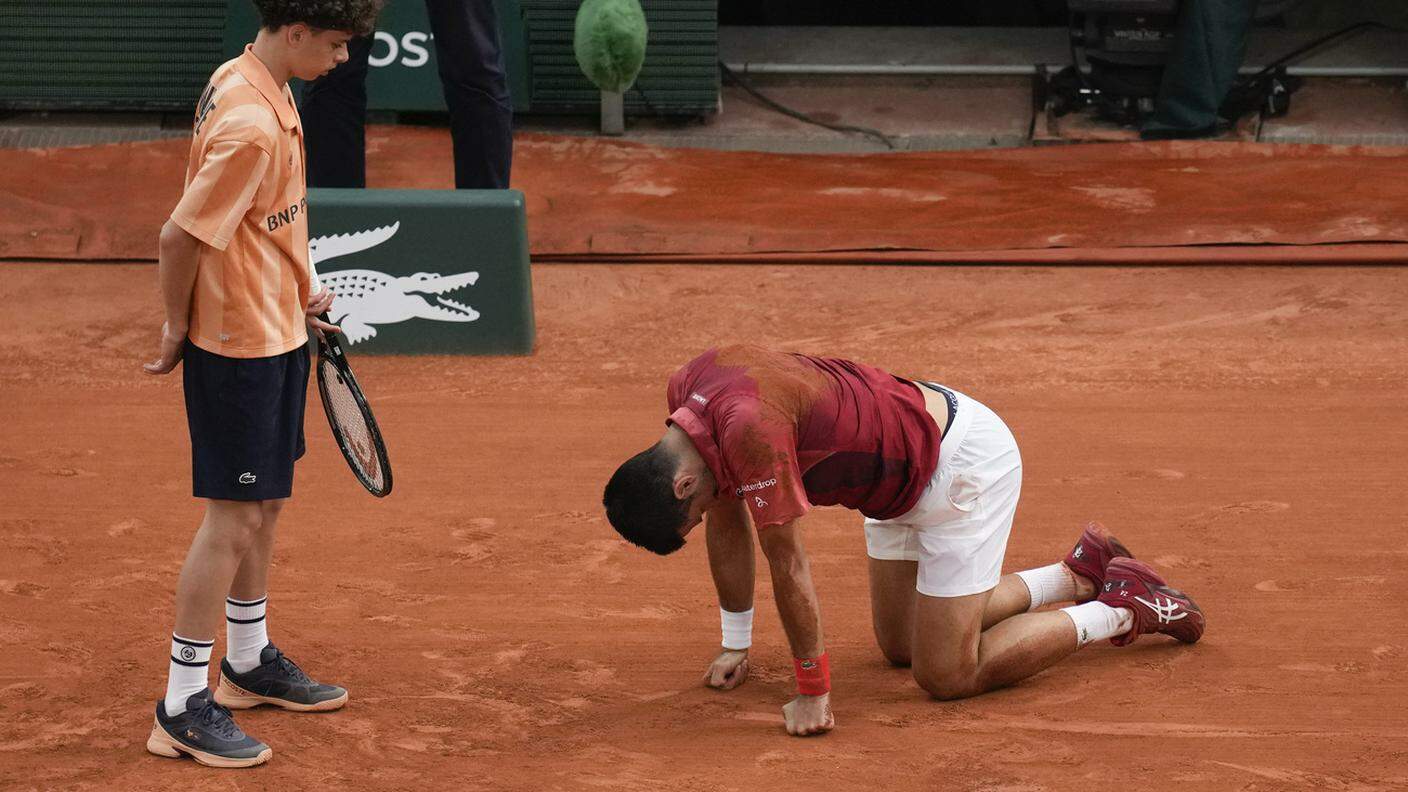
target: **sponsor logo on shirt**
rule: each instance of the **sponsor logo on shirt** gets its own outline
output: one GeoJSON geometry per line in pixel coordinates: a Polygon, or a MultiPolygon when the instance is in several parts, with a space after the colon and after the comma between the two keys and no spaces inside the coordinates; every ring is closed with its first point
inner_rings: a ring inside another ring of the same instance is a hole
{"type": "Polygon", "coordinates": [[[709,400],[700,394],[696,392],[691,394],[690,399],[695,401],[703,405],[707,405],[709,400]]]}
{"type": "Polygon", "coordinates": [[[206,119],[209,114],[216,106],[214,99],[214,84],[210,82],[207,86],[196,106],[196,116],[194,124],[194,135],[199,135],[206,119]]]}
{"type": "Polygon", "coordinates": [[[737,496],[742,497],[744,493],[756,491],[764,489],[768,487],[776,485],[778,479],[774,478],[750,483],[738,488],[736,492],[737,496]]]}
{"type": "Polygon", "coordinates": [[[301,199],[296,203],[291,205],[286,209],[270,215],[265,220],[268,229],[271,233],[284,225],[294,222],[300,214],[306,214],[306,197],[301,199]]]}

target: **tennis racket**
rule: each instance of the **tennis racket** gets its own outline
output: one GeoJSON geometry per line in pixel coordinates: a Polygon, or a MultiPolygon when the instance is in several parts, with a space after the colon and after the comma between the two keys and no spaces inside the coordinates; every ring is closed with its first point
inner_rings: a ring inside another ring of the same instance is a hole
{"type": "MultiPolygon", "coordinates": [[[[322,401],[334,438],[355,476],[372,495],[383,498],[392,491],[392,474],[385,445],[373,414],[350,368],[337,333],[325,333],[318,343],[317,378],[322,401]]],[[[325,312],[320,318],[331,323],[325,312]]]]}

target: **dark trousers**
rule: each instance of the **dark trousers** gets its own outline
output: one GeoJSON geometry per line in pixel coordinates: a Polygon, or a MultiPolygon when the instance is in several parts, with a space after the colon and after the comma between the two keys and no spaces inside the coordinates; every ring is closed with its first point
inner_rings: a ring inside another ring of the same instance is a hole
{"type": "Polygon", "coordinates": [[[1251,0],[1188,0],[1182,4],[1174,48],[1164,69],[1154,115],[1140,130],[1145,138],[1199,136],[1217,130],[1219,109],[1236,79],[1245,55],[1247,38],[1252,26],[1256,3],[1251,0]]]}
{"type": "MultiPolygon", "coordinates": [[[[449,107],[457,189],[500,189],[509,187],[512,152],[512,111],[493,0],[426,0],[445,100],[449,107]]],[[[349,45],[349,60],[322,78],[305,85],[301,109],[308,166],[308,184],[312,187],[365,187],[365,126],[367,102],[366,81],[373,38],[355,38],[349,45]]]]}

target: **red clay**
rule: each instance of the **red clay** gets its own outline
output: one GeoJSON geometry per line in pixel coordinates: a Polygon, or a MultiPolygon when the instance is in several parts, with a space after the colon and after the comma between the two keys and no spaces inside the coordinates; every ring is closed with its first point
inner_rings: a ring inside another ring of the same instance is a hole
{"type": "MultiPolygon", "coordinates": [[[[1011,252],[1057,250],[1069,260],[1086,260],[1085,249],[1175,248],[1192,245],[1279,245],[1274,254],[1282,262],[1329,260],[1309,246],[1339,243],[1408,243],[1408,162],[1400,149],[1198,142],[1138,143],[1010,150],[811,156],[658,148],[594,138],[522,135],[516,139],[513,185],[526,193],[532,253],[539,256],[700,255],[713,257],[846,252],[852,261],[909,250],[924,251],[932,258],[1012,260],[1011,252]]],[[[155,233],[178,198],[189,142],[175,141],[48,150],[0,150],[0,258],[154,259],[155,233]]],[[[375,126],[368,134],[370,187],[451,187],[449,140],[446,130],[375,126]]]]}
{"type": "Polygon", "coordinates": [[[142,746],[163,681],[174,579],[201,509],[189,496],[189,462],[178,378],[143,375],[160,324],[155,269],[148,265],[0,265],[0,275],[0,789],[167,789],[884,790],[1394,790],[1408,786],[1408,617],[1398,601],[1407,587],[1408,271],[1389,268],[981,268],[744,266],[537,266],[538,353],[528,358],[359,358],[356,363],[391,446],[398,488],[385,502],[366,497],[343,465],[316,410],[276,557],[270,612],[272,636],[312,673],[350,688],[349,706],[324,716],[253,710],[238,720],[276,750],[259,770],[218,772],[148,755],[142,746]],[[664,560],[619,542],[600,514],[600,488],[617,463],[660,433],[667,373],[702,348],[732,339],[855,357],[901,372],[934,377],[987,401],[1007,419],[1022,445],[1027,482],[1006,564],[1010,570],[1059,560],[1087,519],[1098,519],[1207,610],[1208,633],[1192,648],[1149,637],[1124,650],[1100,645],[1010,690],[954,704],[928,701],[904,671],[885,666],[870,634],[862,534],[856,514],[823,509],[806,526],[833,665],[838,729],[823,739],[787,738],[779,714],[791,688],[790,660],[761,570],[754,679],[728,695],[697,684],[718,640],[717,613],[701,541],[664,560]]]}

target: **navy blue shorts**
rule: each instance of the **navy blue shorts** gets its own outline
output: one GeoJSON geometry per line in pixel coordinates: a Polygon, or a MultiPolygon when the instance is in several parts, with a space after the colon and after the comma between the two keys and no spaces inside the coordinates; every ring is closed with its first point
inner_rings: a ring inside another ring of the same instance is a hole
{"type": "Polygon", "coordinates": [[[212,354],[186,341],[183,360],[183,382],[192,449],[194,497],[244,501],[280,499],[291,497],[294,462],[305,453],[303,425],[310,361],[306,345],[275,357],[243,359],[212,354]]]}

